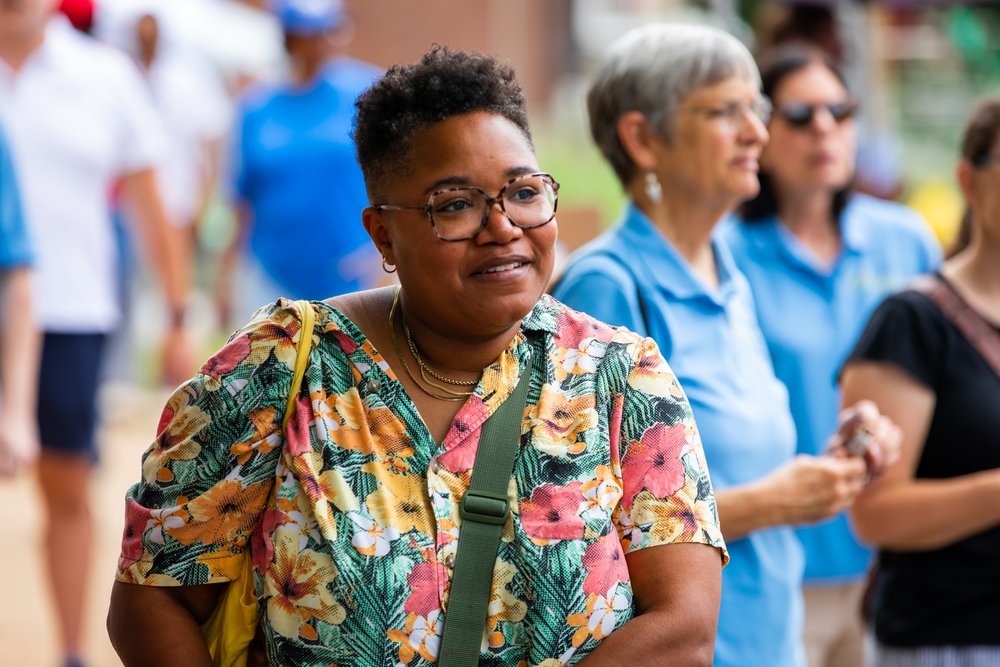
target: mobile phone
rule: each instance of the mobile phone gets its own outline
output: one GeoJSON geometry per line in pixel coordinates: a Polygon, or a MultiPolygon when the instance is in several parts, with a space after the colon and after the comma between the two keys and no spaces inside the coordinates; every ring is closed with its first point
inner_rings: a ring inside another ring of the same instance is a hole
{"type": "Polygon", "coordinates": [[[872,432],[863,427],[857,427],[852,433],[843,446],[848,455],[864,458],[867,458],[869,446],[873,436],[872,432]]]}

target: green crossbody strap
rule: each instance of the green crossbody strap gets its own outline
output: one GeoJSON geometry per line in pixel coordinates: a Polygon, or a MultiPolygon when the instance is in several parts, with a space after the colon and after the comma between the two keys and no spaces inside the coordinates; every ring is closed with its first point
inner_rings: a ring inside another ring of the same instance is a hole
{"type": "Polygon", "coordinates": [[[531,370],[531,358],[525,360],[520,380],[513,393],[483,424],[469,488],[463,496],[459,510],[462,519],[449,600],[437,664],[441,667],[469,667],[477,665],[488,613],[488,608],[501,532],[510,512],[508,489],[518,448],[531,370]]]}

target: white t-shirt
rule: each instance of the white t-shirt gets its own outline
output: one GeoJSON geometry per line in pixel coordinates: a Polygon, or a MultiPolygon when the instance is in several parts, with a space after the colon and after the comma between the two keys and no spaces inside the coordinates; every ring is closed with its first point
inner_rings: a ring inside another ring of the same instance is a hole
{"type": "Polygon", "coordinates": [[[224,140],[232,121],[233,113],[228,95],[220,78],[213,72],[211,63],[167,49],[158,55],[146,76],[158,112],[168,135],[170,152],[158,176],[165,205],[172,223],[183,226],[193,222],[200,202],[202,186],[208,166],[208,143],[224,140]]]}
{"type": "Polygon", "coordinates": [[[35,283],[37,315],[43,330],[57,332],[105,332],[114,329],[120,318],[117,284],[117,255],[110,210],[110,193],[116,177],[156,167],[167,149],[164,134],[147,89],[134,65],[127,57],[75,31],[61,15],[50,20],[43,43],[16,73],[0,58],[0,118],[6,125],[22,191],[25,218],[33,236],[37,258],[35,283]]]}

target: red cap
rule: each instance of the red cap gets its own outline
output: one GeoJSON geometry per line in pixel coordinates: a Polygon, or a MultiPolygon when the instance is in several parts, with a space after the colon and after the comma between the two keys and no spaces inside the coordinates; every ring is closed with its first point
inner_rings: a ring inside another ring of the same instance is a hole
{"type": "Polygon", "coordinates": [[[92,28],[94,19],[95,5],[94,0],[60,0],[59,9],[63,14],[65,14],[74,27],[79,30],[87,32],[92,28]]]}

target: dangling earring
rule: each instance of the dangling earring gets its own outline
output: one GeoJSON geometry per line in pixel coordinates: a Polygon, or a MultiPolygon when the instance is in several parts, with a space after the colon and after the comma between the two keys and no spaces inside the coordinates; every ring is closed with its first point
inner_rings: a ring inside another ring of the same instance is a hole
{"type": "Polygon", "coordinates": [[[384,256],[382,259],[382,268],[385,273],[390,274],[395,273],[397,269],[393,264],[389,264],[386,258],[384,256]]]}
{"type": "Polygon", "coordinates": [[[646,173],[645,184],[645,192],[652,204],[659,204],[662,200],[662,188],[660,183],[654,172],[651,171],[646,173]]]}

